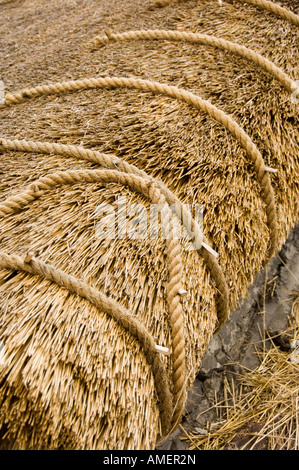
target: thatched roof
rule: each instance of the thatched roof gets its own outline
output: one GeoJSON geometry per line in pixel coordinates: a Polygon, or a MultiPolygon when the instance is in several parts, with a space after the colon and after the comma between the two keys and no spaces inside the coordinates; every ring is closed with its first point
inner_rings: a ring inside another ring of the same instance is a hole
{"type": "MultiPolygon", "coordinates": [[[[208,101],[234,119],[259,149],[266,166],[277,169],[277,174],[269,174],[275,197],[278,225],[278,249],[299,215],[298,106],[292,102],[290,92],[268,73],[246,59],[210,46],[154,40],[112,43],[96,49],[93,41],[96,36],[134,29],[168,29],[211,34],[245,46],[261,54],[278,66],[294,81],[298,78],[298,27],[253,6],[227,3],[221,7],[213,0],[183,2],[156,9],[148,2],[122,0],[116,3],[85,1],[76,6],[63,2],[13,2],[2,6],[1,75],[7,93],[13,94],[25,88],[71,80],[112,76],[152,80],[184,89],[208,101]]],[[[36,275],[1,268],[0,275],[1,340],[5,346],[6,361],[1,367],[1,399],[0,420],[5,446],[19,448],[134,449],[153,448],[161,430],[158,399],[153,374],[138,341],[112,318],[78,295],[36,275]]],[[[113,89],[92,89],[38,97],[1,108],[0,138],[78,145],[119,157],[160,181],[182,202],[191,205],[204,204],[203,231],[211,247],[219,254],[218,262],[230,291],[229,308],[233,309],[246,294],[248,286],[265,262],[269,240],[266,211],[255,168],[239,141],[218,122],[187,103],[159,94],[125,88],[113,89]]],[[[125,196],[128,204],[141,203],[149,210],[149,199],[132,189],[115,183],[97,183],[67,185],[49,190],[18,212],[1,218],[0,250],[24,258],[29,251],[43,261],[81,280],[110,297],[142,322],[159,345],[173,349],[166,292],[169,279],[166,241],[162,239],[127,239],[102,240],[96,236],[97,208],[103,202],[116,207],[119,195],[125,196]]],[[[187,388],[192,384],[204,352],[217,326],[218,288],[202,249],[197,252],[185,250],[181,239],[182,267],[181,284],[188,294],[181,297],[185,338],[187,388]]],[[[58,171],[99,169],[95,163],[64,155],[10,151],[0,147],[1,202],[18,194],[39,178],[58,171]]],[[[170,377],[173,365],[171,355],[161,359],[170,377]]],[[[283,5],[289,9],[295,3],[285,0],[283,5]]]]}

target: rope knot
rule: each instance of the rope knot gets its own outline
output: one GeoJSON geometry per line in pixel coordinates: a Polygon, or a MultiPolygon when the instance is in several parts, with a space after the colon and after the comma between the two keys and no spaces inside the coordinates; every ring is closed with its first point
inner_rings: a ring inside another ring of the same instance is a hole
{"type": "Polygon", "coordinates": [[[165,197],[162,195],[160,190],[155,180],[150,180],[148,184],[148,191],[149,199],[155,203],[156,204],[164,204],[166,201],[165,197]]]}

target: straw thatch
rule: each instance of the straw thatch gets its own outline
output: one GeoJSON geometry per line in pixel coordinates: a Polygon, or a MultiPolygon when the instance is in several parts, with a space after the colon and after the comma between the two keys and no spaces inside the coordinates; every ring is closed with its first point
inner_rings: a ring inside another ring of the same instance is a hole
{"type": "MultiPolygon", "coordinates": [[[[149,80],[189,91],[230,116],[256,146],[266,167],[277,169],[278,173],[258,172],[243,141],[206,113],[174,97],[128,88],[98,88],[34,97],[15,104],[8,100],[1,110],[1,142],[1,203],[17,195],[37,180],[55,172],[100,169],[94,162],[54,152],[11,151],[3,145],[9,139],[78,145],[121,158],[164,184],[176,200],[183,203],[204,205],[203,229],[207,242],[220,256],[209,265],[206,250],[185,251],[185,239],[180,240],[182,270],[180,284],[187,294],[179,298],[183,308],[185,372],[182,376],[188,389],[194,379],[204,352],[218,324],[219,306],[224,299],[225,288],[214,273],[222,274],[230,290],[229,309],[233,309],[267,259],[271,231],[267,209],[271,201],[264,196],[261,184],[266,175],[272,186],[278,224],[276,250],[283,243],[299,212],[298,108],[290,93],[277,79],[257,65],[232,53],[206,45],[155,40],[109,43],[100,48],[93,46],[95,36],[134,29],[169,29],[210,34],[250,48],[270,60],[294,82],[298,77],[298,28],[291,23],[252,6],[228,3],[221,7],[213,0],[183,2],[154,10],[152,4],[137,0],[112,2],[81,1],[38,2],[32,1],[2,5],[1,74],[8,97],[25,88],[94,77],[119,77],[149,80]]],[[[34,273],[6,268],[0,271],[1,340],[4,345],[4,360],[1,365],[1,396],[0,421],[4,446],[16,448],[113,449],[152,449],[161,432],[160,403],[153,371],[138,340],[113,318],[87,299],[34,273]]],[[[114,182],[76,183],[49,188],[21,209],[1,217],[0,251],[24,259],[30,251],[37,259],[78,279],[102,292],[144,325],[157,344],[173,349],[173,330],[170,326],[168,287],[172,279],[166,241],[162,239],[100,239],[96,236],[97,208],[103,202],[118,208],[119,196],[126,197],[127,205],[142,203],[149,212],[150,199],[133,188],[114,182]]],[[[172,372],[176,370],[171,356],[160,359],[171,383],[172,372]]]]}

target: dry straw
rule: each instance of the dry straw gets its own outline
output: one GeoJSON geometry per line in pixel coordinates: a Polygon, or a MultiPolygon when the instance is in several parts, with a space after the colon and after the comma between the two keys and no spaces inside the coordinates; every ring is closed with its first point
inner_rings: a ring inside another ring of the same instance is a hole
{"type": "Polygon", "coordinates": [[[206,436],[190,435],[188,439],[190,448],[205,450],[240,450],[244,449],[249,450],[298,450],[299,441],[298,430],[298,377],[299,367],[291,361],[291,353],[284,353],[274,345],[261,360],[261,365],[252,372],[246,371],[239,379],[243,387],[238,396],[232,388],[227,385],[227,402],[216,404],[215,409],[222,410],[226,407],[227,415],[222,412],[222,420],[206,436]]]}
{"type": "Polygon", "coordinates": [[[40,96],[92,88],[131,88],[144,91],[150,91],[156,94],[162,94],[185,102],[204,112],[221,124],[238,140],[252,161],[254,165],[258,181],[261,187],[261,191],[262,197],[265,203],[267,219],[270,232],[270,242],[269,251],[267,259],[270,259],[278,248],[277,220],[274,195],[269,175],[260,152],[252,140],[246,133],[232,118],[212,104],[198,96],[185,90],[175,87],[149,80],[135,79],[119,77],[109,77],[105,78],[91,78],[66,82],[62,82],[46,85],[41,85],[34,88],[26,89],[14,94],[7,94],[5,97],[5,104],[10,105],[19,103],[27,99],[40,96]]]}
{"type": "MultiPolygon", "coordinates": [[[[261,364],[253,370],[244,370],[240,373],[224,379],[223,400],[215,400],[213,407],[218,418],[215,423],[210,423],[207,432],[201,435],[184,433],[184,437],[188,442],[191,449],[210,450],[299,450],[298,412],[299,394],[298,374],[299,370],[299,290],[293,290],[288,300],[292,305],[289,321],[289,327],[278,335],[271,337],[264,328],[261,332],[261,340],[252,345],[261,364]]],[[[266,291],[271,282],[265,279],[262,316],[266,316],[266,291]]],[[[299,281],[279,257],[297,283],[299,281]]]]}
{"type": "MultiPolygon", "coordinates": [[[[78,5],[75,10],[60,10],[57,22],[56,1],[40,4],[39,21],[52,21],[53,33],[63,41],[63,47],[48,37],[50,27],[40,29],[44,40],[37,44],[36,35],[30,36],[32,54],[12,72],[9,90],[28,84],[21,93],[7,93],[1,124],[1,202],[2,214],[0,239],[2,266],[0,273],[1,340],[4,345],[4,360],[1,365],[0,418],[3,445],[9,448],[92,449],[151,449],[156,441],[182,414],[186,392],[194,380],[204,352],[213,334],[247,290],[248,285],[271,254],[279,248],[298,216],[298,132],[295,109],[290,100],[295,74],[294,50],[296,31],[284,38],[283,62],[279,48],[272,50],[272,38],[277,29],[275,16],[269,30],[260,30],[259,18],[252,19],[257,41],[263,43],[263,51],[272,51],[271,59],[260,60],[259,56],[242,45],[248,28],[234,11],[224,12],[220,22],[214,1],[206,0],[204,6],[207,22],[199,26],[201,2],[192,12],[186,3],[180,5],[180,20],[174,8],[172,22],[184,30],[197,31],[220,38],[223,34],[222,27],[235,21],[233,46],[219,39],[210,47],[193,47],[185,41],[166,41],[158,53],[150,41],[102,48],[91,57],[91,51],[82,47],[102,26],[92,20],[95,6],[78,5]],[[181,240],[118,238],[99,239],[96,235],[98,205],[109,204],[122,218],[125,212],[119,196],[126,197],[127,205],[142,204],[149,214],[151,190],[177,208],[176,215],[184,211],[188,223],[181,240]],[[203,228],[194,219],[191,208],[205,202],[203,228]],[[197,250],[185,250],[191,244],[188,233],[197,235],[197,250]],[[176,326],[181,339],[178,344],[185,353],[175,352],[176,326]],[[156,351],[156,345],[170,349],[167,357],[156,351]],[[178,312],[178,325],[171,323],[171,312],[178,312]],[[85,25],[88,32],[83,40],[77,34],[85,25]],[[143,192],[123,182],[137,181],[143,192]],[[92,180],[94,174],[107,175],[107,180],[92,180]],[[89,79],[100,71],[106,76],[89,79]],[[64,21],[73,28],[66,33],[64,21]],[[268,173],[272,168],[279,170],[274,176],[268,173]],[[171,265],[170,252],[177,261],[171,265]],[[65,176],[70,184],[61,185],[65,176]],[[34,83],[47,83],[34,88],[34,83]]],[[[143,28],[145,18],[161,39],[169,22],[169,12],[135,11],[137,2],[122,2],[124,14],[110,3],[109,13],[116,29],[128,30],[128,13],[132,13],[135,28],[143,28]]],[[[22,22],[31,12],[20,8],[12,18],[22,22]]],[[[14,53],[8,40],[3,50],[8,56],[14,53]]],[[[19,31],[21,46],[27,37],[25,28],[19,31]]],[[[11,35],[5,22],[3,35],[11,35]]]]}
{"type": "MultiPolygon", "coordinates": [[[[172,418],[172,426],[177,426],[181,419],[186,398],[185,385],[185,357],[184,328],[182,308],[179,297],[182,266],[181,261],[180,248],[174,237],[174,230],[172,226],[164,232],[171,234],[167,240],[169,271],[169,283],[167,289],[167,296],[169,307],[169,319],[172,336],[173,358],[173,400],[175,407],[172,417],[170,395],[168,390],[166,373],[162,370],[153,341],[149,334],[140,323],[117,305],[113,309],[113,302],[106,298],[102,301],[94,302],[96,306],[108,313],[112,313],[113,317],[131,333],[139,339],[149,363],[153,369],[153,373],[160,403],[161,410],[162,432],[165,434],[169,432],[172,418]]],[[[165,197],[161,194],[157,185],[153,181],[122,172],[110,170],[86,170],[80,171],[58,172],[36,181],[26,190],[8,199],[0,205],[0,216],[6,216],[22,209],[42,195],[44,191],[59,186],[67,184],[101,182],[113,182],[129,186],[143,194],[151,200],[153,204],[165,205],[165,197]]],[[[71,292],[75,292],[88,300],[93,298],[88,288],[74,278],[71,283],[68,277],[63,273],[45,266],[44,269],[34,269],[34,264],[31,273],[37,273],[48,279],[53,280],[60,285],[68,288],[71,292]]],[[[0,262],[2,267],[19,270],[19,265],[14,259],[0,252],[0,262]]],[[[20,268],[24,271],[24,263],[20,268]]],[[[166,216],[162,214],[162,220],[166,216]]]]}
{"type": "MultiPolygon", "coordinates": [[[[299,16],[287,9],[271,1],[267,0],[235,0],[238,2],[244,4],[248,4],[253,5],[270,12],[279,17],[294,24],[295,25],[299,26],[299,16]]],[[[154,6],[161,7],[165,6],[180,2],[181,0],[153,0],[154,6]]],[[[222,0],[218,0],[218,6],[223,6],[222,0]]],[[[215,5],[217,2],[217,0],[215,0],[215,5]]]]}
{"type": "MultiPolygon", "coordinates": [[[[299,367],[298,362],[294,358],[294,352],[284,352],[272,341],[269,349],[257,353],[260,358],[260,366],[252,371],[245,371],[237,377],[238,389],[227,381],[225,383],[225,400],[215,404],[214,408],[219,417],[219,422],[214,424],[212,428],[204,435],[191,434],[186,436],[190,449],[211,450],[299,450],[298,410],[299,392],[298,379],[299,367]]],[[[298,357],[299,350],[296,353],[298,357]]]]}

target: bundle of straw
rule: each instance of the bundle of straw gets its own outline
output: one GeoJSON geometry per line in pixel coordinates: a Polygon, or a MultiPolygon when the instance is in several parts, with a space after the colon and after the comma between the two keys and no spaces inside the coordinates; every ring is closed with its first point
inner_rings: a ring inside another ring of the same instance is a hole
{"type": "Polygon", "coordinates": [[[296,350],[296,361],[294,352],[284,352],[272,341],[269,350],[259,351],[261,363],[255,370],[245,372],[237,377],[241,385],[237,391],[226,382],[225,387],[225,401],[215,405],[215,409],[225,409],[225,416],[206,436],[188,435],[190,449],[215,450],[298,450],[299,444],[298,411],[299,389],[298,382],[299,362],[298,358],[299,350],[296,350]]]}
{"type": "Polygon", "coordinates": [[[297,55],[298,29],[292,22],[266,14],[257,8],[228,4],[222,9],[212,0],[169,6],[167,11],[148,9],[144,2],[123,0],[105,10],[98,10],[97,2],[84,2],[75,9],[61,2],[15,7],[12,22],[30,25],[14,31],[14,47],[9,6],[3,13],[3,51],[13,67],[3,69],[2,78],[7,90],[1,111],[0,256],[1,361],[0,422],[3,445],[9,448],[92,449],[153,449],[158,438],[173,430],[182,418],[187,391],[194,379],[212,335],[246,293],[249,283],[282,244],[298,217],[299,176],[297,94],[298,61],[297,55]],[[134,209],[139,208],[148,222],[152,203],[165,206],[161,221],[155,218],[152,237],[142,224],[135,226],[134,209]],[[178,240],[170,229],[167,237],[160,236],[161,223],[174,230],[181,213],[187,222],[178,240]],[[108,232],[104,238],[100,230],[102,207],[109,207],[108,232]],[[106,24],[117,33],[133,27],[138,32],[132,37],[116,37],[106,24]],[[203,227],[194,218],[194,208],[203,204],[203,227]],[[38,35],[32,35],[31,20],[33,14],[38,35]],[[188,34],[172,36],[169,29],[188,34]],[[161,347],[169,350],[169,356],[162,356],[161,347]],[[137,33],[146,27],[155,33],[137,33]],[[195,233],[196,243],[189,239],[195,233]]]}

